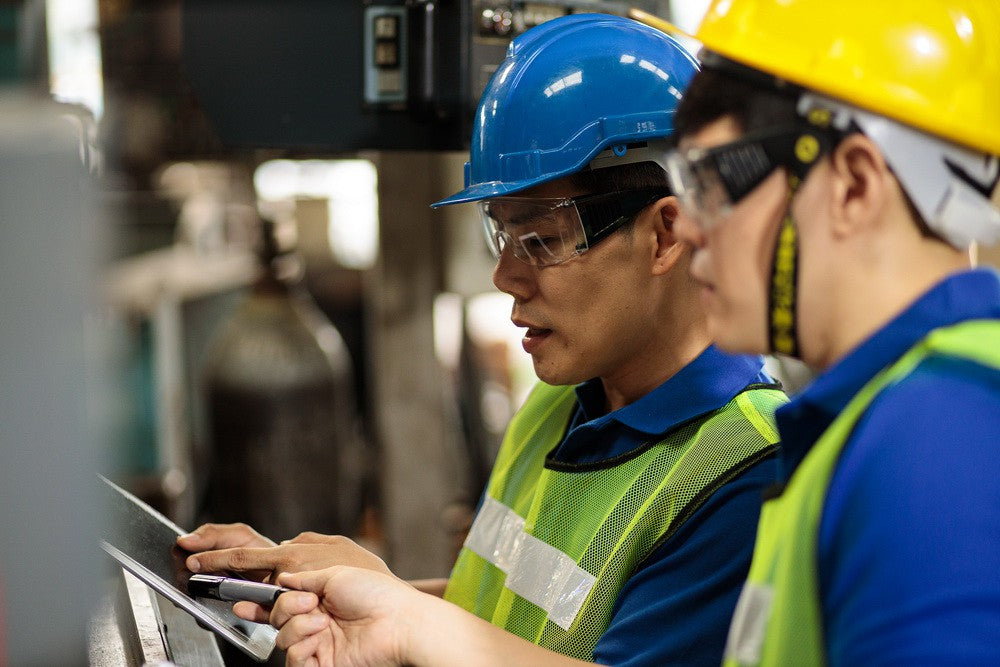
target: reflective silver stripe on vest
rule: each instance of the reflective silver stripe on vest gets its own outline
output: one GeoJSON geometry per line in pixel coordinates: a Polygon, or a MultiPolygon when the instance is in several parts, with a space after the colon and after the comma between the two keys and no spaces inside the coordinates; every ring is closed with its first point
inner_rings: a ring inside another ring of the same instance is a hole
{"type": "Polygon", "coordinates": [[[773,588],[768,585],[747,581],[744,586],[738,600],[731,623],[724,652],[724,660],[732,660],[742,665],[756,665],[760,663],[765,636],[774,598],[773,588]]]}
{"type": "Polygon", "coordinates": [[[487,495],[463,545],[507,574],[505,587],[544,610],[549,620],[568,631],[596,580],[594,576],[579,567],[574,560],[561,551],[524,531],[525,520],[511,509],[487,495]]]}

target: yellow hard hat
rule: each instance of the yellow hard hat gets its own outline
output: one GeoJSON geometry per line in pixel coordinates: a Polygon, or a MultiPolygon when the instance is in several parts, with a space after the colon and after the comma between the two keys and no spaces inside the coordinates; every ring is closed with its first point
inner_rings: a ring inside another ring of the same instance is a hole
{"type": "Polygon", "coordinates": [[[696,36],[706,48],[732,60],[970,148],[1000,156],[1000,0],[918,0],[895,2],[879,0],[713,0],[696,36]]]}

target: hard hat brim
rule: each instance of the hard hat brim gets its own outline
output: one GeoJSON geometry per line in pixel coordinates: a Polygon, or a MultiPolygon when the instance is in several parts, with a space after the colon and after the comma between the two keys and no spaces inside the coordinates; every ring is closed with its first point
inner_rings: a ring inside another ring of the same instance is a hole
{"type": "Polygon", "coordinates": [[[524,182],[505,183],[490,182],[471,185],[448,197],[431,204],[431,208],[437,208],[457,204],[475,202],[501,196],[511,195],[536,185],[540,181],[531,180],[524,182]]]}

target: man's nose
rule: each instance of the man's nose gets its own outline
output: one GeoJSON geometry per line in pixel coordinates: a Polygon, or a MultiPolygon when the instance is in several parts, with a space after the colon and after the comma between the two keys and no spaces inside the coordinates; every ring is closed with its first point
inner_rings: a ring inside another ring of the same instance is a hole
{"type": "Polygon", "coordinates": [[[523,300],[529,297],[533,291],[535,267],[515,257],[509,242],[502,249],[493,272],[493,282],[497,289],[512,296],[516,299],[523,300]]]}

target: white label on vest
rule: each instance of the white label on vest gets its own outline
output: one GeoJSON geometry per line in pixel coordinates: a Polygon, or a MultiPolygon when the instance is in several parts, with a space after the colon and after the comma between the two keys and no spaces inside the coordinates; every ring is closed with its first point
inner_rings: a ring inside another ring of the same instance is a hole
{"type": "Polygon", "coordinates": [[[724,659],[747,665],[755,665],[759,663],[774,594],[771,586],[747,581],[744,586],[735,609],[727,640],[724,659]]]}
{"type": "Polygon", "coordinates": [[[579,612],[596,579],[593,575],[580,568],[572,558],[541,540],[524,532],[525,521],[511,509],[487,495],[463,545],[507,574],[505,587],[544,610],[549,620],[567,631],[579,612]]]}

